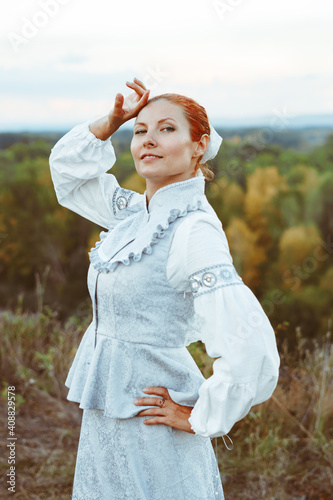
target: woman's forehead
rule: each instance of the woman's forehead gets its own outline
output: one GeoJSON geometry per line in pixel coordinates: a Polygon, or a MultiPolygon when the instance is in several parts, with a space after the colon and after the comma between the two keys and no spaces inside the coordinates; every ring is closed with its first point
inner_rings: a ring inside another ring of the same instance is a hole
{"type": "Polygon", "coordinates": [[[139,112],[136,118],[135,124],[139,123],[156,122],[160,120],[170,118],[178,122],[185,123],[187,122],[184,112],[181,106],[170,102],[165,99],[161,99],[148,104],[139,112]]]}

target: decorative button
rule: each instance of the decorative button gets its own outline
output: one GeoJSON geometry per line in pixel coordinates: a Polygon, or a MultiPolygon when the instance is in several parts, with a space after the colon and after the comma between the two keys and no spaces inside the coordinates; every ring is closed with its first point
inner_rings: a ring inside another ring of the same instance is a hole
{"type": "Polygon", "coordinates": [[[203,276],[202,281],[205,286],[209,287],[213,287],[217,280],[216,276],[211,272],[206,272],[203,276]]]}
{"type": "Polygon", "coordinates": [[[191,281],[191,286],[192,292],[197,292],[201,285],[201,284],[198,280],[194,279],[189,280],[191,281]]]}
{"type": "Polygon", "coordinates": [[[127,201],[126,197],[122,196],[119,196],[116,201],[116,204],[119,210],[125,209],[127,206],[127,201]]]}
{"type": "Polygon", "coordinates": [[[222,269],[220,272],[220,276],[225,280],[228,281],[232,279],[232,272],[230,270],[226,269],[222,269]]]}

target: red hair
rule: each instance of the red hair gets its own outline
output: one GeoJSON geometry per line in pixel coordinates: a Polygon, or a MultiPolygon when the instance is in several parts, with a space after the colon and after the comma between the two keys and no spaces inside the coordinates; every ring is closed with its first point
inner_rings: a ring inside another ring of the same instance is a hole
{"type": "MultiPolygon", "coordinates": [[[[151,103],[159,100],[164,99],[182,108],[189,123],[192,142],[198,142],[201,138],[203,134],[208,134],[210,137],[210,129],[208,117],[205,108],[191,98],[178,94],[170,93],[166,93],[154,97],[148,100],[146,106],[151,103]]],[[[203,155],[197,159],[196,171],[200,167],[207,181],[212,181],[214,178],[214,174],[207,164],[200,164],[203,155]]]]}

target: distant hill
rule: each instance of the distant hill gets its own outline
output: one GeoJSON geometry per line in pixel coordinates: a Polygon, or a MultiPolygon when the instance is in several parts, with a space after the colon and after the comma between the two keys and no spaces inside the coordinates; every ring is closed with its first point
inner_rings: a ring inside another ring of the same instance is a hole
{"type": "MultiPolygon", "coordinates": [[[[262,126],[242,127],[216,127],[217,130],[224,139],[245,140],[252,137],[256,137],[271,144],[274,143],[279,145],[284,148],[291,148],[300,151],[309,152],[315,147],[325,143],[326,139],[329,134],[333,134],[333,126],[319,127],[312,126],[300,128],[295,127],[281,130],[275,130],[269,127],[262,126]]],[[[5,149],[16,143],[30,143],[40,139],[50,144],[50,149],[68,130],[51,132],[50,131],[32,132],[10,132],[0,133],[0,149],[5,149]]],[[[133,133],[131,129],[122,128],[114,134],[112,141],[118,154],[129,150],[129,146],[133,133]]]]}
{"type": "Polygon", "coordinates": [[[44,140],[52,146],[67,132],[9,132],[5,132],[0,134],[0,149],[5,149],[16,143],[21,143],[28,144],[37,140],[44,140]]]}
{"type": "Polygon", "coordinates": [[[216,128],[216,129],[224,139],[239,137],[241,140],[245,140],[250,137],[258,137],[259,141],[264,142],[277,144],[284,148],[291,148],[298,151],[309,152],[315,147],[324,144],[328,135],[333,134],[333,127],[308,127],[297,129],[290,129],[276,130],[265,127],[233,128],[216,128]]]}
{"type": "Polygon", "coordinates": [[[227,117],[223,118],[217,118],[211,121],[215,125],[213,126],[229,129],[270,127],[276,129],[280,127],[291,129],[318,128],[329,128],[333,129],[333,114],[298,115],[289,115],[287,109],[285,113],[278,111],[269,116],[238,118],[231,118],[227,117]]]}

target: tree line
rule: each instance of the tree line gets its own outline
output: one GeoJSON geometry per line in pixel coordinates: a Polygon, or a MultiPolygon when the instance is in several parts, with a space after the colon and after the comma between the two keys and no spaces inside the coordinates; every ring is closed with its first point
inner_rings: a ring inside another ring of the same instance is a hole
{"type": "MultiPolygon", "coordinates": [[[[215,173],[215,180],[206,184],[206,195],[221,221],[227,237],[235,266],[245,282],[257,296],[274,327],[286,335],[298,326],[302,328],[304,335],[309,337],[326,332],[333,296],[332,234],[333,230],[333,135],[328,135],[325,143],[306,152],[263,141],[255,132],[244,137],[236,134],[225,140],[218,155],[210,164],[215,173]]],[[[75,313],[83,315],[90,311],[86,281],[87,270],[89,263],[87,253],[97,240],[101,228],[60,206],[56,200],[48,163],[52,142],[44,138],[12,144],[0,152],[0,309],[15,308],[20,301],[24,308],[34,311],[42,302],[59,311],[59,316],[64,318],[75,313]]],[[[143,193],[145,189],[145,180],[137,175],[129,149],[129,138],[125,134],[114,141],[118,161],[110,172],[116,176],[121,186],[143,193]]]]}

